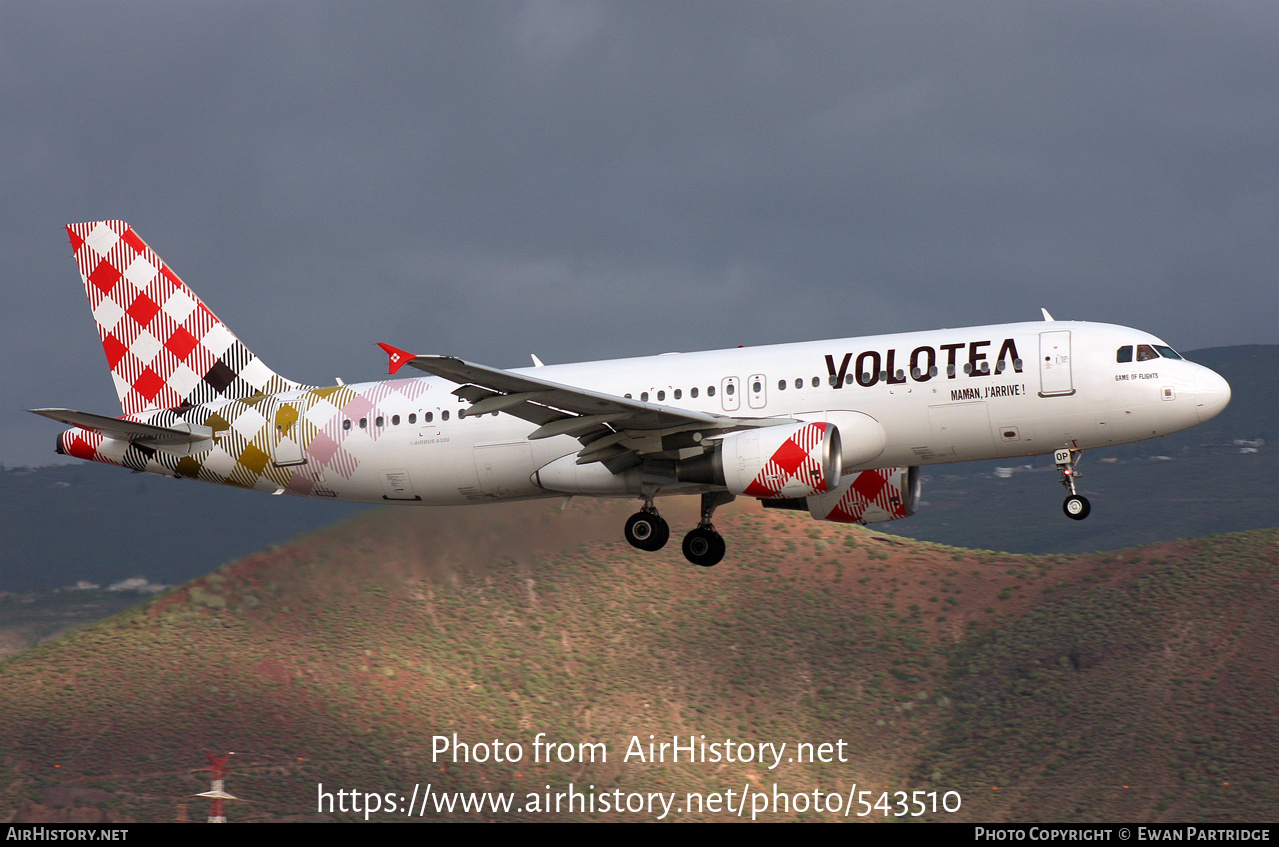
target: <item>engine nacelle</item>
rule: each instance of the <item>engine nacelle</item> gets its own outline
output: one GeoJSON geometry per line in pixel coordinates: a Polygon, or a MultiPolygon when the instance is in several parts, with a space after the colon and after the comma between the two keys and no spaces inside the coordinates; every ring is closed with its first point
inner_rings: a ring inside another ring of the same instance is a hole
{"type": "Polygon", "coordinates": [[[921,488],[919,469],[915,467],[863,471],[846,477],[835,490],[806,498],[807,509],[814,519],[846,523],[859,523],[863,524],[901,519],[913,515],[919,504],[921,488]]]}
{"type": "Polygon", "coordinates": [[[573,495],[602,496],[639,496],[643,489],[643,474],[639,468],[634,468],[618,474],[613,474],[603,465],[597,462],[578,466],[576,454],[568,454],[538,469],[532,476],[532,481],[542,489],[573,495]]]}
{"type": "Polygon", "coordinates": [[[678,474],[681,481],[725,486],[730,492],[764,499],[801,498],[834,490],[839,485],[842,468],[842,454],[839,430],[830,422],[809,422],[758,428],[730,434],[719,440],[719,444],[702,457],[680,463],[678,474]]]}

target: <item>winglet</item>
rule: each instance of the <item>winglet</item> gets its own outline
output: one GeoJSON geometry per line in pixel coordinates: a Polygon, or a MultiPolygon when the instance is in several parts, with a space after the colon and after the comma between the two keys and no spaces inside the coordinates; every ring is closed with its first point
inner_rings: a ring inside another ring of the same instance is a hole
{"type": "Polygon", "coordinates": [[[1055,322],[1055,320],[1049,313],[1046,308],[1041,307],[1041,311],[1046,322],[1055,322]]]}
{"type": "Polygon", "coordinates": [[[414,355],[385,343],[378,343],[378,346],[384,350],[388,355],[389,359],[388,366],[388,373],[394,376],[403,365],[415,358],[414,355]]]}

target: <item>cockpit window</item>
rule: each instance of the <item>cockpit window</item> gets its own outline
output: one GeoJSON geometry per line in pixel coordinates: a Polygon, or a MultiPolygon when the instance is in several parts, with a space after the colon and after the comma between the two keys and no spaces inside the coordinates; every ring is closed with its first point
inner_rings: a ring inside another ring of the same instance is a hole
{"type": "Polygon", "coordinates": [[[1137,345],[1137,362],[1153,360],[1159,358],[1159,355],[1151,345],[1145,344],[1137,345]]]}
{"type": "Polygon", "coordinates": [[[1170,347],[1162,345],[1154,345],[1155,348],[1163,358],[1174,359],[1181,360],[1183,357],[1170,347]]]}
{"type": "Polygon", "coordinates": [[[1128,363],[1132,361],[1133,355],[1133,346],[1128,345],[1118,348],[1116,359],[1117,363],[1128,363]]]}

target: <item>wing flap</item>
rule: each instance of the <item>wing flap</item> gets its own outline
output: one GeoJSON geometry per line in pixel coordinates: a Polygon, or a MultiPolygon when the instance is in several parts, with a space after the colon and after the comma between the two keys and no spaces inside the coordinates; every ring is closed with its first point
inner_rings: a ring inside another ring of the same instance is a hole
{"type": "Polygon", "coordinates": [[[721,435],[738,430],[796,422],[788,418],[741,418],[650,403],[555,382],[537,377],[468,362],[454,357],[432,355],[416,356],[384,343],[379,345],[389,354],[389,370],[394,373],[406,365],[459,384],[453,394],[473,404],[464,412],[468,415],[501,411],[538,425],[530,436],[533,440],[571,434],[584,446],[578,455],[578,464],[601,462],[615,474],[641,463],[641,457],[672,453],[663,442],[688,441],[688,447],[701,442],[693,433],[706,431],[708,444],[712,432],[721,435]]]}
{"type": "Polygon", "coordinates": [[[453,357],[439,356],[416,356],[404,363],[423,371],[463,385],[471,384],[505,395],[536,393],[535,405],[555,408],[576,416],[593,416],[623,413],[626,429],[660,429],[692,423],[715,427],[731,419],[712,414],[642,402],[613,395],[561,384],[535,377],[467,362],[453,357]]]}

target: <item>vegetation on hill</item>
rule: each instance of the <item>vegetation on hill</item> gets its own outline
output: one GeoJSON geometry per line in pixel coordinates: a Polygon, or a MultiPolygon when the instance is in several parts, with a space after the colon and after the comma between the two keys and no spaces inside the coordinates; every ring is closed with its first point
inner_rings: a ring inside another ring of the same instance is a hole
{"type": "MultiPolygon", "coordinates": [[[[961,810],[924,819],[991,820],[1259,820],[1279,807],[1273,752],[1276,744],[1275,566],[1279,532],[1264,531],[1081,558],[1018,556],[914,542],[743,505],[716,521],[730,542],[729,558],[714,570],[690,567],[673,546],[658,554],[641,554],[615,539],[630,504],[573,502],[563,513],[544,503],[417,511],[380,510],[226,566],[143,606],[0,663],[0,818],[174,820],[182,803],[201,820],[205,801],[189,797],[209,787],[203,751],[235,751],[226,789],[246,802],[228,804],[232,821],[364,817],[316,812],[317,787],[410,795],[416,784],[433,790],[531,792],[674,792],[781,791],[849,794],[850,790],[960,792],[961,810]],[[845,743],[847,762],[623,762],[629,740],[694,736],[712,741],[845,743]],[[432,761],[435,735],[521,744],[527,756],[519,763],[432,761]],[[552,741],[607,744],[607,762],[532,763],[532,744],[539,731],[552,741]]],[[[541,818],[593,819],[657,817],[560,811],[541,818]]],[[[834,813],[793,810],[764,819],[836,818],[834,813]]],[[[706,810],[670,814],[675,819],[719,819],[706,810]]],[[[670,509],[673,526],[691,525],[694,515],[670,509]]],[[[512,819],[489,811],[436,817],[512,819]]]]}

